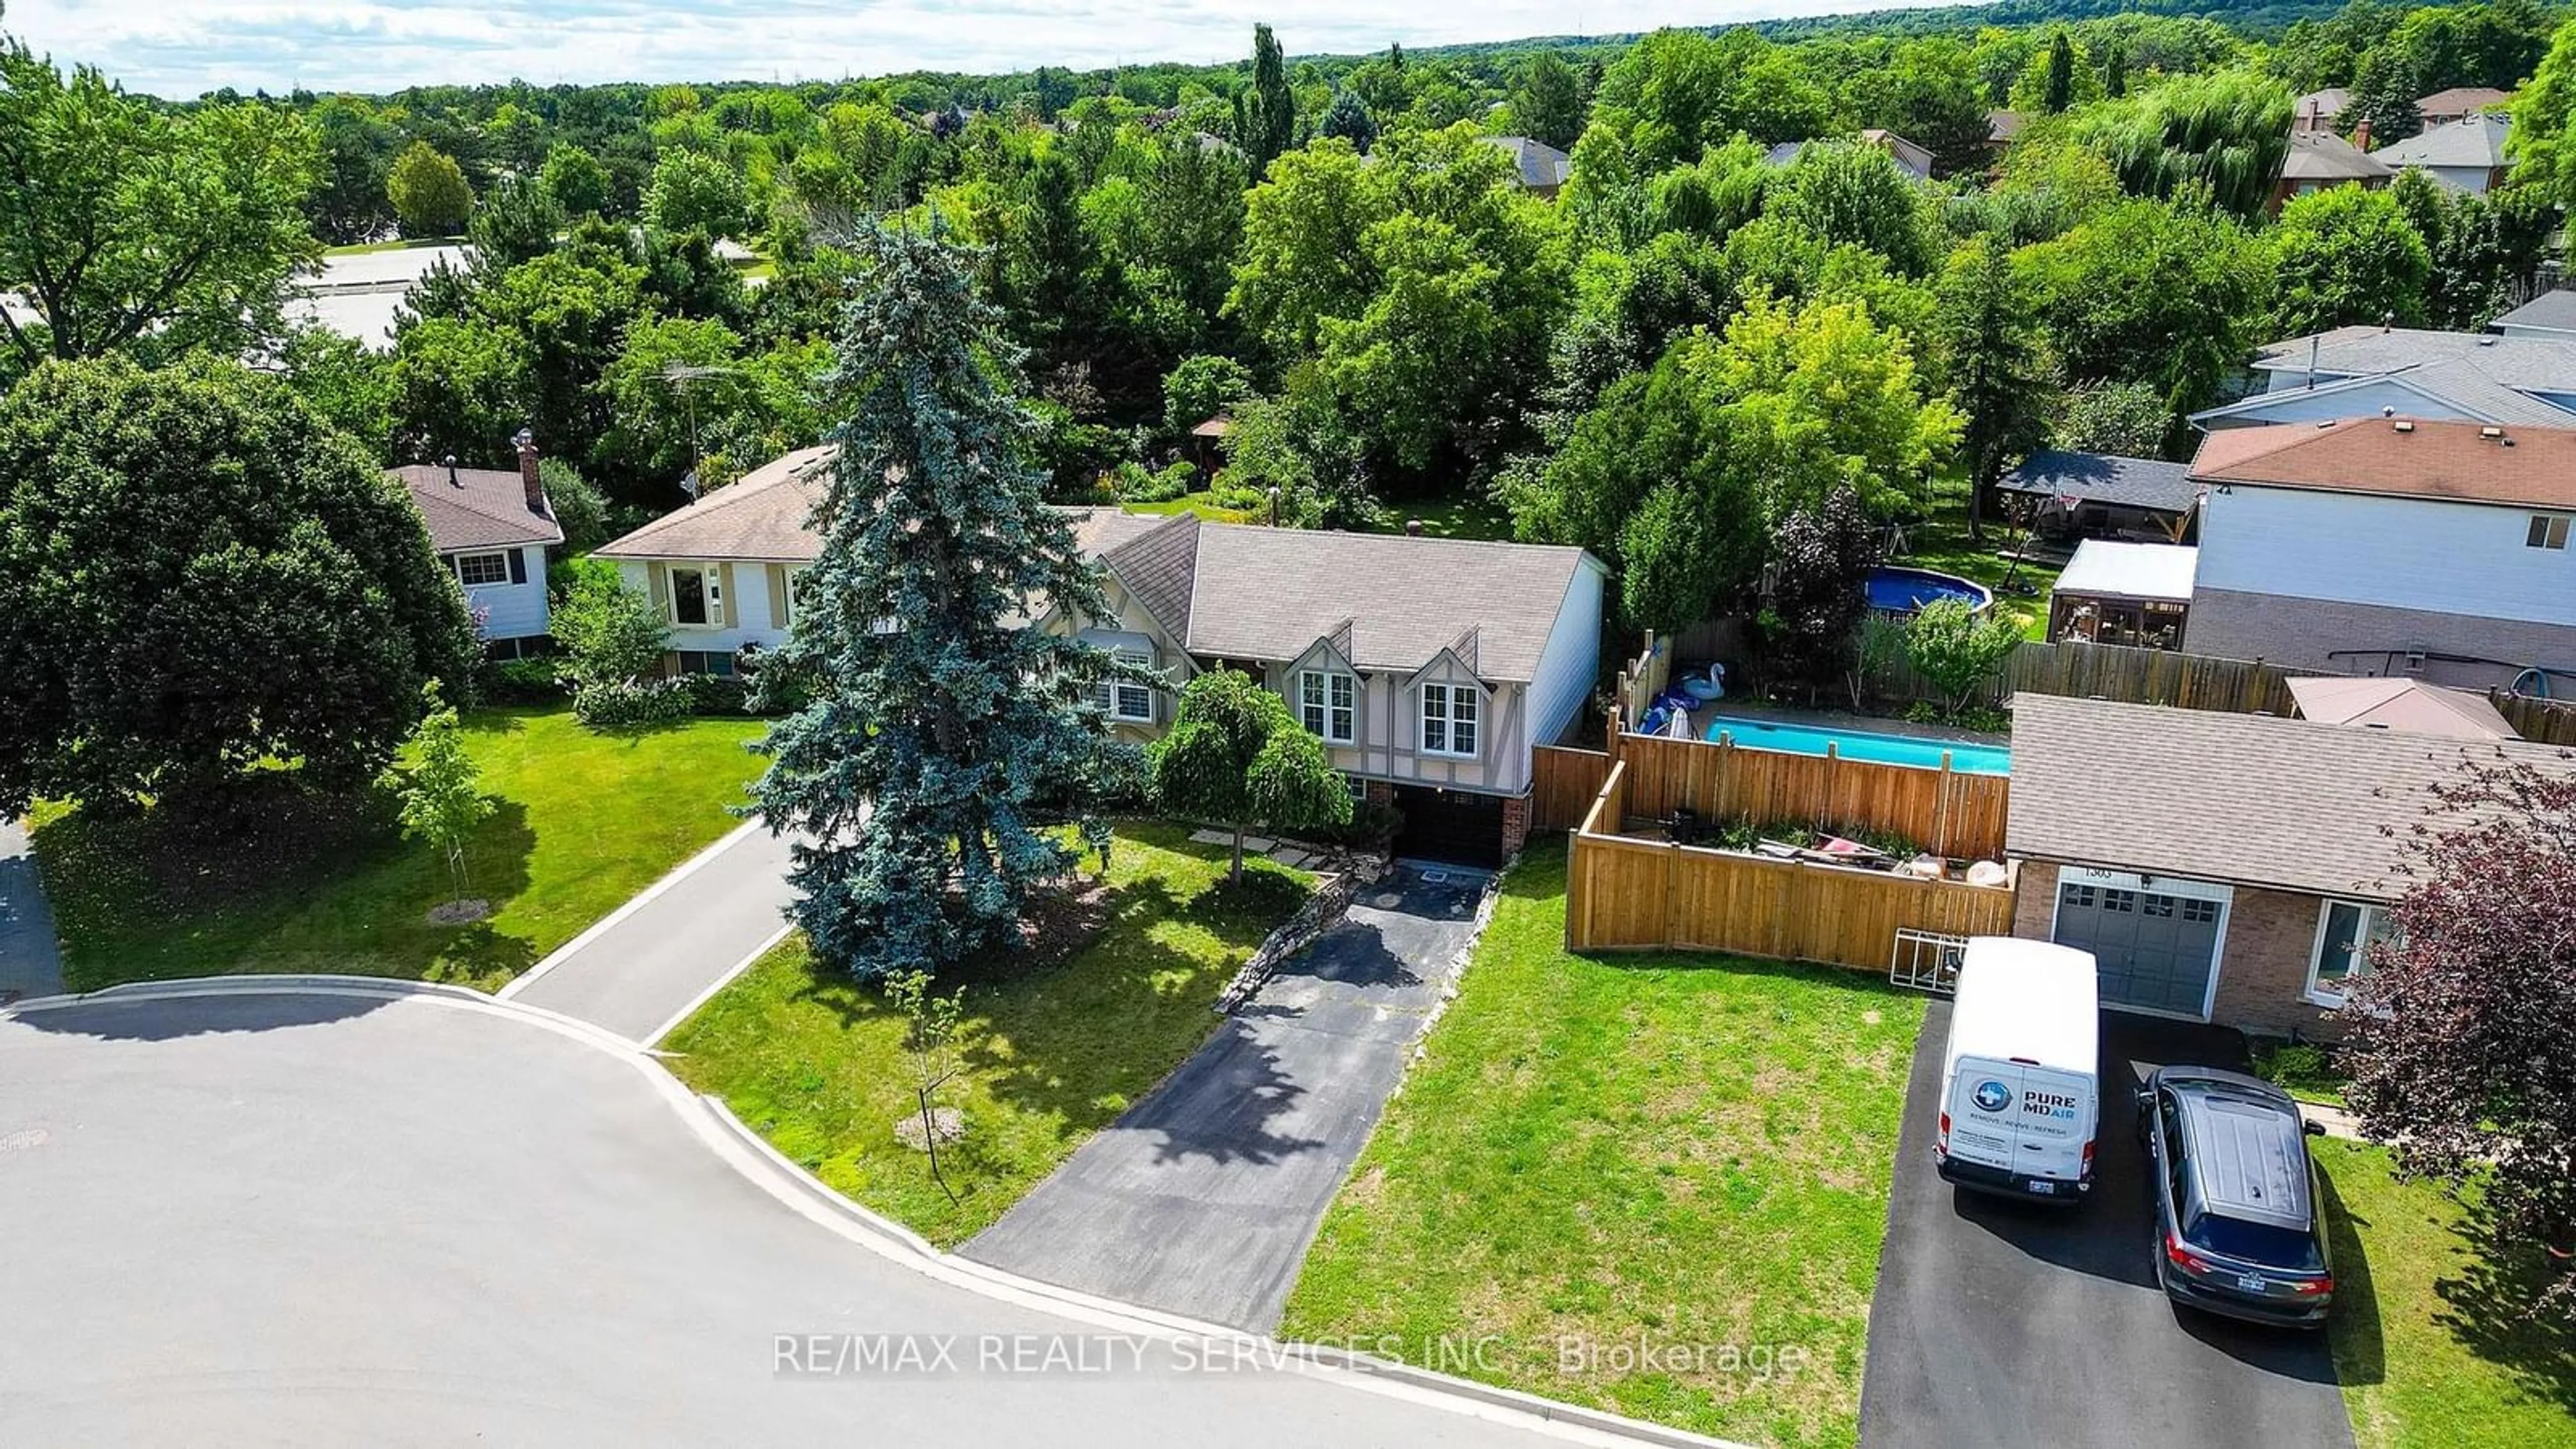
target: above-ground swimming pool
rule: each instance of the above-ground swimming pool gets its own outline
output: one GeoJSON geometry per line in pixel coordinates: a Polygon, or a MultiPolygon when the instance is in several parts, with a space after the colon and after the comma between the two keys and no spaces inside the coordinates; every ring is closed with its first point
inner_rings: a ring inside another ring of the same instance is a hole
{"type": "Polygon", "coordinates": [[[1703,738],[1716,742],[1723,734],[1744,747],[1823,756],[1831,743],[1838,758],[1938,770],[1945,752],[1955,773],[2008,774],[2010,757],[2009,746],[1950,741],[1843,728],[1766,721],[1721,715],[1707,725],[1703,738]]]}
{"type": "Polygon", "coordinates": [[[1867,575],[1865,587],[1871,609],[1885,614],[1910,615],[1935,600],[1950,598],[1964,599],[1974,611],[1982,612],[1992,606],[1994,596],[1989,589],[1966,578],[1930,570],[1898,566],[1880,566],[1867,575]]]}

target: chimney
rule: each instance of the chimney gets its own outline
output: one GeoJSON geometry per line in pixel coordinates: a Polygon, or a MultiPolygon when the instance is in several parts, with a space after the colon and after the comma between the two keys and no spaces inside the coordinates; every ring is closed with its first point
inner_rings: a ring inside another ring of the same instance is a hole
{"type": "Polygon", "coordinates": [[[540,455],[531,429],[522,428],[514,437],[525,502],[528,511],[539,516],[549,516],[540,476],[540,455]]]}
{"type": "Polygon", "coordinates": [[[2366,152],[2370,149],[2371,133],[2371,124],[2368,118],[2364,117],[2356,125],[2352,139],[2353,143],[2357,149],[2366,152]]]}
{"type": "Polygon", "coordinates": [[[453,488],[461,489],[462,485],[457,470],[457,458],[452,454],[447,454],[441,461],[447,472],[449,485],[453,488]]]}

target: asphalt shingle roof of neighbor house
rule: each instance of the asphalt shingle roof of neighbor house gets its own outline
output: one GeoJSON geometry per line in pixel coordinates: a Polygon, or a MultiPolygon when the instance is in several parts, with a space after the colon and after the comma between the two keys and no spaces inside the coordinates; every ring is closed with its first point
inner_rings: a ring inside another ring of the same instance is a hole
{"type": "Polygon", "coordinates": [[[819,553],[819,537],[806,529],[806,520],[822,493],[824,473],[836,449],[830,444],[789,452],[729,485],[711,491],[682,508],[650,522],[594,551],[599,557],[809,562],[819,553]]]}
{"type": "Polygon", "coordinates": [[[2205,435],[2190,474],[2203,484],[2272,486],[2311,491],[2377,494],[2518,507],[2576,508],[2576,430],[2557,428],[2504,429],[2470,422],[2361,418],[2330,422],[2219,430],[2205,435]]]}
{"type": "Polygon", "coordinates": [[[2472,114],[2513,100],[2512,93],[2489,87],[2454,87],[2419,97],[2415,103],[2418,113],[2427,117],[2472,114]]]}
{"type": "Polygon", "coordinates": [[[2496,319],[2493,325],[2498,328],[2513,327],[2559,330],[2576,334],[2576,290],[2554,289],[2543,293],[2496,319]]]}
{"type": "Polygon", "coordinates": [[[387,471],[404,484],[421,511],[435,552],[446,554],[471,549],[560,544],[564,536],[555,518],[528,509],[523,476],[515,470],[453,469],[440,464],[414,464],[387,471]]]}
{"type": "Polygon", "coordinates": [[[2510,127],[2509,116],[2490,112],[2435,126],[2373,153],[2376,158],[2394,167],[2455,168],[2495,168],[2505,165],[2504,146],[2510,127]]]}
{"type": "Polygon", "coordinates": [[[2191,481],[2187,464],[2115,455],[2051,450],[2032,454],[1998,483],[2006,491],[2049,496],[2070,496],[2093,502],[2183,514],[2197,499],[2199,486],[2191,481]]]}
{"type": "Polygon", "coordinates": [[[2312,364],[2320,376],[2380,375],[2440,362],[2457,362],[2504,386],[2526,392],[2576,392],[2576,339],[2506,337],[2484,332],[2458,332],[2371,326],[2364,324],[2268,343],[2259,349],[2251,367],[2267,373],[2305,373],[2312,364]]]}
{"type": "Polygon", "coordinates": [[[2286,682],[2302,718],[2319,723],[2469,739],[2514,740],[2520,736],[2489,699],[2469,691],[2438,687],[2412,678],[2315,676],[2291,678],[2286,682]]]}
{"type": "Polygon", "coordinates": [[[2316,893],[2390,899],[2403,892],[2394,870],[2403,861],[2405,836],[2433,804],[2432,785],[2460,778],[2465,761],[2528,762],[2561,774],[2571,769],[2561,749],[2523,742],[2471,741],[2263,716],[2024,694],[2015,699],[2007,851],[2017,856],[2316,893]]]}
{"type": "MultiPolygon", "coordinates": [[[[2253,394],[2236,402],[2192,413],[2192,423],[2208,429],[2216,419],[2252,418],[2262,422],[2267,411],[2301,399],[2347,395],[2390,385],[2475,421],[2543,427],[2576,427],[2576,413],[2493,379],[2475,356],[2462,356],[2414,365],[2389,372],[2329,378],[2311,387],[2253,394]]],[[[2361,415],[2370,409],[2355,404],[2353,415],[2361,415]]]]}
{"type": "Polygon", "coordinates": [[[2331,128],[2350,103],[2350,91],[2341,87],[2328,87],[2297,97],[2294,109],[2294,129],[2331,128]]]}
{"type": "Polygon", "coordinates": [[[1529,137],[1515,136],[1491,136],[1480,139],[1505,151],[1513,159],[1520,186],[1532,189],[1554,188],[1562,185],[1568,177],[1570,162],[1566,152],[1529,137]]]}
{"type": "Polygon", "coordinates": [[[2395,174],[2389,166],[2330,131],[2302,131],[2293,133],[2282,164],[2281,179],[2293,181],[2329,181],[2387,179],[2395,174]]]}

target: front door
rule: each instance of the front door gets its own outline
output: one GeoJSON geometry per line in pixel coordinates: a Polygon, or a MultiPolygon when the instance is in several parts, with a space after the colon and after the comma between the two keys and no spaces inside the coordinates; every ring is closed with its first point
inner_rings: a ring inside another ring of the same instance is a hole
{"type": "Polygon", "coordinates": [[[2053,937],[2058,943],[2092,952],[2098,961],[2100,1000],[2108,1006],[2204,1020],[2225,912],[2225,896],[2180,891],[2223,892],[2193,883],[2156,882],[2167,889],[2152,888],[2135,877],[2086,872],[2082,879],[2061,879],[2053,937]]]}

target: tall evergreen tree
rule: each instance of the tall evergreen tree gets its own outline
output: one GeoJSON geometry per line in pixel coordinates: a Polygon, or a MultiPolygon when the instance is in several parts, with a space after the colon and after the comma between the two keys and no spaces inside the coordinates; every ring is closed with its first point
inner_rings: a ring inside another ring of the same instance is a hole
{"type": "Polygon", "coordinates": [[[1092,691],[1120,667],[1098,648],[1025,622],[1052,609],[1077,619],[1111,613],[1064,519],[1044,505],[1040,475],[1028,462],[1035,422],[999,380],[1008,360],[996,310],[975,296],[966,262],[938,237],[871,227],[853,241],[866,277],[845,317],[827,390],[839,450],[813,519],[822,551],[801,584],[792,634],[762,672],[764,694],[789,686],[809,701],[772,727],[762,746],[772,762],[753,792],[771,829],[795,832],[793,913],[820,957],[863,978],[942,967],[978,950],[1014,942],[1029,891],[1070,868],[1075,855],[1049,827],[1107,769],[1112,750],[1092,691]]]}
{"type": "Polygon", "coordinates": [[[2075,58],[2070,35],[2061,28],[2054,35],[2050,44],[2043,90],[2043,107],[2050,114],[2062,113],[2069,107],[2073,94],[2075,58]]]}
{"type": "Polygon", "coordinates": [[[1358,151],[1366,153],[1375,142],[1378,127],[1365,102],[1353,91],[1337,90],[1318,128],[1320,135],[1347,140],[1358,151]]]}
{"type": "Polygon", "coordinates": [[[1239,140],[1250,159],[1256,180],[1276,157],[1289,148],[1294,135],[1295,103],[1285,72],[1284,55],[1268,24],[1255,24],[1252,84],[1245,102],[1244,123],[1239,140]]]}

